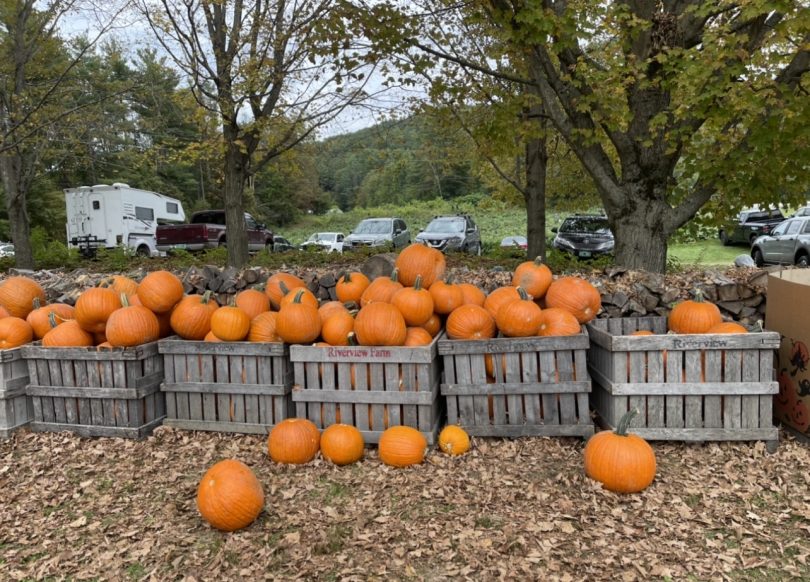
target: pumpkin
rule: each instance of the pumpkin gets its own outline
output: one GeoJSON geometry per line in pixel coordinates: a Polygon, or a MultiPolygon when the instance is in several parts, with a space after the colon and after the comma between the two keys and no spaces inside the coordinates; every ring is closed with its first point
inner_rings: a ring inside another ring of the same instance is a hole
{"type": "Polygon", "coordinates": [[[320,447],[323,458],[339,466],[343,466],[355,463],[363,457],[364,451],[364,441],[362,435],[358,429],[350,425],[338,424],[333,424],[324,430],[320,442],[320,447]]]}
{"type": "Polygon", "coordinates": [[[123,293],[129,298],[133,295],[137,294],[138,290],[138,283],[133,280],[123,276],[115,275],[104,279],[99,283],[99,287],[110,289],[119,295],[123,293]]]}
{"type": "Polygon", "coordinates": [[[294,464],[305,464],[314,459],[320,447],[320,435],[318,430],[312,422],[306,419],[290,418],[276,424],[270,432],[268,440],[268,450],[271,458],[275,463],[294,464]]]}
{"type": "Polygon", "coordinates": [[[528,337],[537,335],[541,322],[541,310],[531,299],[522,287],[517,287],[520,299],[505,302],[500,306],[496,320],[496,324],[499,330],[507,337],[528,337]]]}
{"type": "Polygon", "coordinates": [[[295,293],[295,297],[292,303],[288,304],[279,311],[276,321],[276,333],[281,340],[293,344],[306,344],[311,343],[317,339],[321,332],[322,327],[317,308],[301,302],[301,298],[304,293],[305,289],[298,289],[295,293]]]}
{"type": "Polygon", "coordinates": [[[442,328],[442,320],[440,315],[434,313],[426,323],[421,326],[424,329],[434,338],[439,334],[442,328]]]}
{"type": "Polygon", "coordinates": [[[480,288],[470,283],[462,283],[457,286],[462,290],[463,298],[463,305],[476,305],[482,307],[484,307],[486,296],[480,288]]]}
{"type": "Polygon", "coordinates": [[[276,329],[278,313],[269,311],[256,316],[250,323],[250,327],[247,339],[250,342],[280,342],[282,341],[276,333],[276,329]]]}
{"type": "Polygon", "coordinates": [[[105,332],[107,321],[113,312],[122,307],[120,297],[114,291],[104,288],[90,288],[80,295],[75,306],[75,319],[82,328],[92,333],[105,332]]]}
{"type": "Polygon", "coordinates": [[[454,455],[459,455],[463,454],[469,450],[470,444],[469,436],[461,427],[454,425],[447,425],[441,432],[439,436],[439,448],[447,454],[454,455]]]}
{"type": "Polygon", "coordinates": [[[0,304],[0,319],[2,319],[10,316],[6,310],[0,304]]]}
{"type": "Polygon", "coordinates": [[[225,342],[232,342],[244,340],[247,337],[250,330],[250,320],[247,314],[236,306],[235,302],[230,306],[222,307],[218,309],[211,315],[210,324],[211,330],[215,336],[225,342]]]}
{"type": "Polygon", "coordinates": [[[413,428],[405,426],[396,426],[386,429],[380,437],[378,445],[379,458],[384,464],[395,467],[404,467],[422,463],[427,447],[427,442],[425,438],[420,432],[413,428]]]}
{"type": "Polygon", "coordinates": [[[0,318],[0,350],[16,348],[29,343],[33,340],[34,334],[32,327],[26,320],[14,317],[0,318]]]}
{"type": "Polygon", "coordinates": [[[322,326],[328,318],[337,313],[348,313],[352,310],[357,309],[357,304],[352,302],[345,304],[338,301],[331,301],[325,303],[318,308],[319,317],[320,318],[322,326]]]}
{"type": "Polygon", "coordinates": [[[655,335],[652,331],[644,330],[638,330],[627,335],[632,336],[651,336],[655,335]]]}
{"type": "Polygon", "coordinates": [[[106,333],[93,333],[94,343],[97,347],[99,345],[107,342],[107,338],[106,333]]]}
{"type": "Polygon", "coordinates": [[[130,296],[128,299],[131,306],[143,306],[142,301],[141,303],[140,299],[137,294],[130,296]]]}
{"type": "Polygon", "coordinates": [[[406,330],[406,338],[403,345],[407,347],[412,347],[428,345],[432,342],[433,339],[429,332],[423,328],[419,327],[408,327],[406,330]]]}
{"type": "Polygon", "coordinates": [[[265,291],[270,301],[271,305],[275,310],[279,310],[281,301],[285,294],[280,287],[280,283],[284,283],[285,287],[289,290],[306,287],[305,283],[299,278],[293,275],[285,273],[276,273],[269,278],[266,284],[265,291]]]}
{"type": "Polygon", "coordinates": [[[223,341],[216,337],[213,332],[208,332],[205,337],[203,341],[208,342],[220,342],[223,341]]]}
{"type": "Polygon", "coordinates": [[[335,290],[339,301],[344,302],[351,302],[360,303],[363,294],[370,285],[369,279],[361,273],[357,272],[346,272],[338,281],[335,287],[335,290]]]}
{"type": "Polygon", "coordinates": [[[549,308],[541,311],[540,318],[540,324],[537,335],[546,337],[555,336],[565,336],[576,335],[581,332],[581,327],[575,316],[569,312],[565,310],[557,308],[549,308]]]}
{"type": "Polygon", "coordinates": [[[447,337],[454,340],[474,340],[494,338],[497,332],[496,325],[493,319],[485,309],[476,305],[463,305],[452,312],[447,320],[447,337]]]}
{"type": "Polygon", "coordinates": [[[166,271],[155,271],[147,275],[140,283],[138,287],[138,295],[140,303],[157,314],[169,312],[183,297],[184,291],[183,285],[177,277],[171,273],[166,271]]]}
{"type": "Polygon", "coordinates": [[[512,283],[514,287],[521,287],[536,300],[544,297],[549,288],[552,283],[552,274],[549,268],[543,264],[541,257],[537,257],[534,261],[525,262],[518,266],[514,273],[512,283]]]}
{"type": "Polygon", "coordinates": [[[516,288],[507,286],[496,289],[487,296],[484,307],[494,321],[497,317],[498,311],[503,303],[511,300],[520,299],[520,296],[516,288]]]}
{"type": "Polygon", "coordinates": [[[807,407],[803,401],[797,398],[793,403],[792,409],[789,416],[799,431],[804,432],[810,427],[810,414],[807,407]]]}
{"type": "Polygon", "coordinates": [[[234,531],[247,527],[258,517],[264,507],[264,493],[261,485],[249,467],[237,460],[225,460],[216,464],[205,473],[198,487],[197,496],[197,506],[201,515],[212,527],[227,532],[234,531]]]}
{"type": "Polygon", "coordinates": [[[436,249],[429,248],[420,244],[412,244],[404,249],[399,255],[395,263],[395,267],[399,272],[399,281],[405,286],[414,286],[417,276],[421,276],[421,283],[424,288],[429,289],[434,282],[445,278],[446,263],[444,255],[436,249]]]}
{"type": "Polygon", "coordinates": [[[400,346],[404,344],[407,332],[404,318],[398,309],[389,303],[371,303],[360,310],[355,319],[355,334],[360,345],[367,346],[400,346]]]}
{"type": "Polygon", "coordinates": [[[249,289],[243,291],[236,296],[236,306],[246,313],[251,321],[256,317],[262,313],[270,311],[270,301],[268,296],[264,293],[256,289],[249,289]]]}
{"type": "Polygon", "coordinates": [[[627,433],[627,427],[630,421],[640,411],[636,408],[627,412],[621,419],[615,431],[602,431],[591,437],[584,450],[584,462],[587,476],[603,484],[604,489],[619,493],[635,493],[643,490],[651,484],[655,477],[656,467],[655,455],[649,444],[641,437],[627,433]]]}
{"type": "Polygon", "coordinates": [[[97,351],[105,351],[106,347],[111,349],[114,347],[108,342],[102,342],[97,344],[97,351]]]}
{"type": "Polygon", "coordinates": [[[106,334],[107,340],[113,347],[131,347],[141,345],[159,339],[160,327],[156,315],[144,306],[130,306],[125,293],[121,293],[121,300],[123,307],[111,314],[107,324],[106,334]]]}
{"type": "Polygon", "coordinates": [[[547,308],[561,308],[573,314],[580,323],[586,323],[596,317],[601,305],[601,298],[598,290],[590,283],[577,277],[562,277],[551,284],[545,296],[547,308]]]}
{"type": "Polygon", "coordinates": [[[170,325],[172,330],[183,339],[194,341],[202,341],[211,330],[211,322],[213,314],[219,309],[217,303],[211,299],[211,291],[206,291],[204,295],[191,295],[184,298],[179,302],[170,315],[170,325]]]}
{"type": "Polygon", "coordinates": [[[722,317],[717,306],[704,300],[702,292],[697,289],[694,300],[688,300],[677,304],[669,315],[668,328],[677,334],[704,334],[714,327],[722,323],[722,317]]]}
{"type": "Polygon", "coordinates": [[[90,347],[95,345],[93,334],[92,334],[81,328],[75,320],[69,320],[57,325],[55,314],[51,313],[49,316],[52,328],[42,339],[42,346],[47,347],[90,347]]]}
{"type": "Polygon", "coordinates": [[[333,346],[349,346],[348,336],[354,330],[355,318],[352,313],[336,313],[328,319],[322,326],[321,335],[324,341],[333,346]]]}
{"type": "Polygon", "coordinates": [[[456,285],[452,284],[453,276],[451,273],[444,281],[437,281],[430,286],[429,291],[433,299],[434,311],[441,315],[446,315],[462,305],[464,300],[464,296],[462,290],[456,285]]]}
{"type": "Polygon", "coordinates": [[[735,322],[723,322],[713,327],[706,332],[708,334],[745,334],[749,333],[745,327],[735,322]]]}
{"type": "Polygon", "coordinates": [[[794,404],[798,399],[798,395],[795,387],[787,369],[783,368],[777,375],[777,379],[779,387],[779,392],[773,396],[776,408],[788,413],[792,410],[794,404]]]}
{"type": "Polygon", "coordinates": [[[414,287],[406,287],[397,292],[389,302],[399,310],[408,326],[423,326],[430,318],[434,312],[434,301],[431,292],[421,287],[421,276],[417,276],[414,287]]]}
{"type": "Polygon", "coordinates": [[[301,291],[300,302],[304,304],[310,305],[317,310],[319,307],[319,302],[313,293],[306,288],[300,289],[296,289],[295,292],[286,292],[286,286],[282,280],[279,285],[285,294],[280,303],[280,309],[292,303],[295,299],[299,291],[301,291]]]}
{"type": "Polygon", "coordinates": [[[26,320],[32,328],[35,340],[39,340],[43,338],[46,333],[51,330],[48,314],[52,312],[56,314],[57,318],[57,324],[70,319],[74,319],[74,307],[67,305],[58,303],[41,306],[40,300],[37,298],[33,300],[34,310],[29,313],[26,320]]]}
{"type": "Polygon", "coordinates": [[[390,303],[393,297],[399,290],[403,289],[403,285],[398,281],[398,270],[394,269],[390,277],[379,277],[372,281],[361,297],[360,304],[361,308],[372,302],[377,303],[390,303]]]}
{"type": "Polygon", "coordinates": [[[0,304],[10,316],[25,319],[30,312],[34,309],[33,299],[38,299],[42,305],[46,302],[46,294],[42,287],[35,281],[26,277],[18,276],[7,278],[0,286],[0,304]]]}

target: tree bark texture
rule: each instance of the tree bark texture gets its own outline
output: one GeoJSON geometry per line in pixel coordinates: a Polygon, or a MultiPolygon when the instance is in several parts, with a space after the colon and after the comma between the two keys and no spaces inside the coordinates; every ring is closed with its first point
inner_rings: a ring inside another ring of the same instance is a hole
{"type": "Polygon", "coordinates": [[[236,141],[237,133],[232,127],[224,126],[224,134],[226,151],[224,173],[224,199],[226,224],[227,262],[228,267],[243,268],[249,261],[248,240],[244,208],[243,193],[251,156],[241,151],[239,145],[236,141]]]}
{"type": "Polygon", "coordinates": [[[15,149],[0,155],[0,173],[2,181],[10,227],[12,240],[15,246],[15,267],[25,269],[35,269],[32,248],[30,242],[30,233],[29,222],[26,205],[26,196],[30,183],[26,180],[21,179],[22,161],[15,149]]]}
{"type": "Polygon", "coordinates": [[[544,262],[546,258],[546,175],[548,160],[546,137],[531,139],[526,145],[526,185],[523,191],[527,215],[527,251],[529,260],[533,260],[540,256],[544,262]]]}

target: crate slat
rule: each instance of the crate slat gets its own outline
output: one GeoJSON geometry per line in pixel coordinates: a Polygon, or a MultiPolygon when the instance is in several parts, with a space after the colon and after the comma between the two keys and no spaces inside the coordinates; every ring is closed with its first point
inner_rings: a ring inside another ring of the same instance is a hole
{"type": "MultiPolygon", "coordinates": [[[[4,350],[0,350],[0,438],[8,438],[20,429],[27,426],[34,417],[34,400],[26,395],[26,388],[30,381],[30,374],[28,366],[21,353],[21,347],[4,350]]],[[[41,402],[37,400],[36,404],[41,411],[41,402]]]]}

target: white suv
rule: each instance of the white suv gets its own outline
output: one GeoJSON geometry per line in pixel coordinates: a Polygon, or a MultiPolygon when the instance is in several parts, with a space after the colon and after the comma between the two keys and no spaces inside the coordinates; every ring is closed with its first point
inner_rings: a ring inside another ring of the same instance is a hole
{"type": "Polygon", "coordinates": [[[342,253],[343,249],[344,233],[315,233],[305,242],[300,245],[299,249],[304,250],[309,246],[316,246],[325,251],[330,252],[337,252],[342,253]]]}

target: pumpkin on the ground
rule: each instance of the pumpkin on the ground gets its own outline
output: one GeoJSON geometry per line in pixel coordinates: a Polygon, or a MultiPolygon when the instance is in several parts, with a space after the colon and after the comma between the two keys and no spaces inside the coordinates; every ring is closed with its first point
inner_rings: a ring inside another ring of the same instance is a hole
{"type": "Polygon", "coordinates": [[[200,514],[212,527],[227,532],[239,530],[251,524],[262,511],[264,504],[264,493],[260,483],[249,467],[236,460],[225,460],[216,464],[207,471],[199,484],[197,494],[197,504],[200,514]]]}
{"type": "Polygon", "coordinates": [[[0,350],[16,348],[29,343],[34,339],[33,330],[29,323],[24,319],[13,317],[0,319],[0,350]]]}
{"type": "Polygon", "coordinates": [[[406,286],[414,286],[417,276],[421,276],[422,286],[428,290],[435,281],[445,279],[446,263],[444,255],[439,251],[420,244],[412,244],[399,253],[395,266],[399,273],[399,282],[406,286]]]}
{"type": "Polygon", "coordinates": [[[474,340],[494,338],[497,332],[496,325],[489,313],[483,308],[476,305],[462,305],[451,313],[447,320],[447,337],[454,340],[474,340]]]}
{"type": "Polygon", "coordinates": [[[278,313],[269,311],[256,316],[250,323],[250,328],[247,339],[250,342],[282,342],[281,338],[277,334],[276,329],[278,313]]]}
{"type": "Polygon", "coordinates": [[[394,269],[390,277],[378,277],[372,282],[362,295],[360,303],[361,308],[370,303],[390,303],[394,295],[404,287],[398,280],[398,270],[394,269]]]}
{"type": "Polygon", "coordinates": [[[560,278],[551,284],[545,296],[545,302],[548,308],[559,308],[567,310],[575,316],[580,323],[587,323],[596,317],[601,306],[601,296],[595,286],[581,278],[569,276],[560,278]]]}
{"type": "Polygon", "coordinates": [[[537,335],[541,322],[541,309],[531,299],[523,288],[517,287],[520,299],[506,301],[499,308],[496,318],[496,325],[503,335],[509,337],[528,337],[537,335]]]}
{"type": "Polygon", "coordinates": [[[454,425],[447,425],[441,432],[439,436],[439,446],[441,450],[447,454],[454,455],[461,455],[467,452],[470,446],[470,442],[468,434],[460,426],[454,425]]]}
{"type": "Polygon", "coordinates": [[[169,272],[165,271],[156,271],[149,274],[139,283],[137,295],[141,304],[152,311],[157,314],[169,312],[183,297],[184,291],[183,284],[176,276],[169,272]]]}
{"type": "Polygon", "coordinates": [[[360,310],[355,319],[355,334],[360,344],[364,346],[400,346],[404,344],[407,332],[404,318],[398,309],[389,303],[371,303],[360,310]]]}
{"type": "Polygon", "coordinates": [[[313,423],[307,419],[291,418],[277,423],[270,432],[268,439],[268,451],[271,458],[275,463],[294,464],[306,464],[314,458],[320,447],[320,433],[313,423]]]}
{"type": "Polygon", "coordinates": [[[484,307],[494,321],[497,317],[498,311],[503,304],[508,301],[521,298],[516,287],[506,286],[494,290],[487,296],[484,307]]]}
{"type": "Polygon", "coordinates": [[[120,296],[110,289],[102,288],[91,288],[82,293],[76,301],[75,310],[75,319],[82,328],[92,333],[105,332],[108,319],[114,311],[122,308],[120,296]]]}
{"type": "Polygon", "coordinates": [[[427,446],[427,441],[421,433],[413,428],[405,426],[394,426],[385,430],[379,439],[378,450],[380,460],[387,465],[395,467],[404,467],[422,463],[427,446]]]}
{"type": "Polygon", "coordinates": [[[422,326],[429,320],[434,311],[434,301],[431,292],[421,287],[421,277],[418,275],[414,287],[407,287],[402,289],[395,294],[391,300],[390,303],[399,310],[408,326],[422,326]]]}
{"type": "Polygon", "coordinates": [[[589,477],[603,484],[604,489],[619,493],[633,493],[642,491],[650,485],[655,478],[656,468],[655,454],[649,444],[641,437],[627,433],[628,424],[633,417],[639,413],[639,409],[632,409],[623,416],[615,431],[602,431],[594,435],[587,443],[584,453],[585,470],[589,477]]]}
{"type": "Polygon", "coordinates": [[[542,263],[541,257],[537,257],[534,261],[525,262],[518,266],[514,273],[512,283],[513,287],[521,287],[536,300],[544,297],[552,282],[552,274],[549,268],[542,263]]]}
{"type": "Polygon", "coordinates": [[[158,340],[160,328],[156,315],[144,306],[130,306],[125,293],[121,293],[122,308],[112,313],[107,323],[106,334],[107,342],[116,347],[132,347],[158,340]]]}
{"type": "Polygon", "coordinates": [[[283,341],[293,344],[308,344],[316,340],[320,335],[322,327],[317,308],[301,302],[305,289],[296,289],[293,302],[285,306],[280,310],[276,319],[276,333],[283,341]]]}
{"type": "Polygon", "coordinates": [[[211,292],[207,291],[202,295],[190,295],[182,299],[170,314],[170,325],[176,334],[185,340],[198,341],[203,340],[211,330],[211,320],[213,315],[218,309],[218,305],[211,297],[211,292]]]}
{"type": "Polygon", "coordinates": [[[265,291],[274,310],[279,310],[281,301],[285,294],[279,284],[283,282],[286,288],[289,290],[306,287],[305,283],[299,278],[291,274],[279,272],[271,276],[266,283],[265,291]]]}
{"type": "Polygon", "coordinates": [[[340,302],[351,302],[360,303],[363,294],[370,285],[369,279],[361,273],[357,272],[346,272],[337,282],[335,286],[335,291],[340,302]]]}
{"type": "Polygon", "coordinates": [[[220,339],[224,342],[234,342],[243,340],[247,337],[250,330],[250,320],[247,314],[234,305],[218,308],[211,316],[211,331],[220,339]]]}
{"type": "Polygon", "coordinates": [[[676,305],[671,312],[668,319],[668,329],[678,334],[704,334],[714,327],[722,323],[722,318],[718,306],[705,301],[701,290],[696,290],[695,299],[682,302],[676,305]]]}
{"type": "Polygon", "coordinates": [[[547,337],[576,335],[581,333],[581,327],[575,316],[569,312],[565,310],[557,308],[548,308],[541,311],[540,320],[540,324],[537,335],[547,337]]]}
{"type": "Polygon", "coordinates": [[[10,316],[25,319],[30,312],[34,310],[34,299],[39,299],[41,304],[45,304],[47,298],[44,289],[35,281],[26,277],[19,276],[15,276],[7,279],[0,284],[0,304],[10,316]]]}
{"type": "Polygon", "coordinates": [[[344,466],[357,462],[363,457],[364,451],[364,443],[362,435],[358,429],[350,425],[338,424],[334,424],[325,429],[321,436],[320,447],[323,458],[339,466],[344,466]]]}

